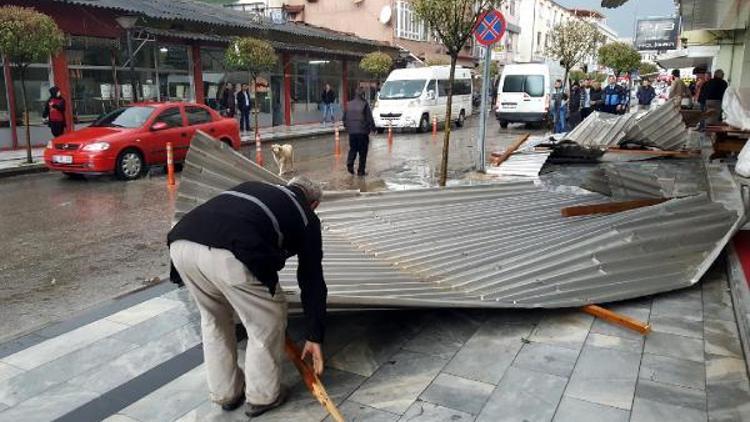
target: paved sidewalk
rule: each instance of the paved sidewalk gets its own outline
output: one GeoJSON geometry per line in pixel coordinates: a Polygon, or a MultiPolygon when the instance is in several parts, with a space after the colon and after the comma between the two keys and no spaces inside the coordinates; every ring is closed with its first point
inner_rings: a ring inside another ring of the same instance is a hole
{"type": "MultiPolygon", "coordinates": [[[[724,267],[716,267],[695,288],[609,306],[614,310],[651,323],[655,332],[645,338],[574,310],[538,311],[372,311],[330,315],[325,348],[328,358],[324,384],[348,420],[387,421],[625,421],[750,421],[750,387],[739,339],[724,267]]],[[[202,360],[199,317],[186,291],[161,284],[149,291],[136,293],[126,307],[116,305],[0,346],[0,421],[89,421],[247,421],[241,410],[226,413],[208,401],[202,360]]],[[[290,400],[281,408],[260,417],[259,421],[322,421],[327,415],[304,388],[291,364],[285,363],[283,383],[291,388],[290,400]]],[[[290,334],[300,339],[303,324],[296,317],[290,324],[290,334]]]]}
{"type": "Polygon", "coordinates": [[[25,149],[4,151],[0,151],[0,177],[10,175],[21,174],[39,171],[45,171],[46,168],[43,162],[43,154],[44,148],[32,148],[32,156],[34,163],[30,164],[27,163],[27,155],[25,149]]]}

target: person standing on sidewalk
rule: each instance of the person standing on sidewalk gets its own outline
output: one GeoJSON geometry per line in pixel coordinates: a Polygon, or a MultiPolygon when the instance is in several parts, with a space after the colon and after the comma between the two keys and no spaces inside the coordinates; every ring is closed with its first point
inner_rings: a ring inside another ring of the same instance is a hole
{"type": "Polygon", "coordinates": [[[327,122],[329,117],[332,124],[334,121],[334,111],[333,109],[336,98],[336,94],[331,88],[330,84],[326,83],[323,91],[321,95],[321,104],[323,116],[322,125],[325,126],[327,122]]]}
{"type": "Polygon", "coordinates": [[[240,112],[240,132],[250,131],[250,114],[253,107],[253,100],[247,83],[242,83],[241,89],[237,95],[236,101],[237,107],[240,112]]]}
{"type": "Polygon", "coordinates": [[[616,78],[614,75],[610,75],[608,79],[608,85],[603,89],[602,98],[603,101],[601,111],[612,114],[624,114],[628,99],[626,91],[621,86],[616,83],[616,78]]]}
{"type": "Polygon", "coordinates": [[[600,82],[596,81],[592,81],[592,87],[590,93],[590,100],[592,111],[601,111],[603,98],[603,91],[600,82]]]}
{"type": "Polygon", "coordinates": [[[722,120],[722,104],[724,95],[728,85],[724,78],[724,74],[723,70],[719,69],[715,71],[713,78],[705,83],[702,87],[699,99],[703,109],[706,111],[713,111],[714,113],[709,117],[707,119],[706,123],[711,125],[720,123],[722,120]]]}
{"type": "Polygon", "coordinates": [[[554,133],[561,133],[557,130],[561,125],[559,121],[560,115],[560,111],[562,104],[562,97],[564,93],[562,86],[562,81],[559,79],[557,79],[554,84],[554,88],[551,97],[551,109],[550,111],[552,115],[551,121],[552,121],[554,133]]]}
{"type": "Polygon", "coordinates": [[[570,91],[570,99],[568,103],[568,130],[573,130],[582,120],[581,103],[582,105],[582,91],[580,87],[579,82],[575,81],[573,84],[570,91]]]}
{"type": "Polygon", "coordinates": [[[233,88],[233,83],[227,82],[219,100],[219,102],[221,109],[221,114],[226,117],[235,117],[236,107],[236,97],[233,88]]]}
{"type": "Polygon", "coordinates": [[[301,357],[311,356],[315,372],[320,375],[324,367],[322,345],[324,334],[327,288],[323,277],[321,223],[314,211],[319,204],[322,194],[321,187],[303,176],[294,177],[286,186],[257,182],[246,182],[218,195],[187,213],[167,235],[172,265],[170,277],[177,284],[184,282],[200,310],[204,355],[210,399],[227,411],[234,410],[246,402],[246,415],[255,417],[284,403],[286,395],[281,386],[281,361],[284,351],[288,307],[277,276],[289,257],[298,255],[297,276],[306,323],[306,340],[301,357]],[[248,334],[244,373],[237,363],[237,341],[233,316],[236,312],[248,334]]]}
{"type": "Polygon", "coordinates": [[[638,98],[639,108],[642,110],[648,110],[650,107],[653,100],[656,96],[655,90],[651,85],[650,79],[644,79],[641,86],[638,89],[636,96],[638,98]]]}
{"type": "Polygon", "coordinates": [[[44,110],[42,115],[43,119],[47,119],[47,123],[52,133],[53,137],[57,137],[63,134],[66,126],[65,115],[65,111],[66,103],[58,87],[54,86],[49,89],[50,97],[45,104],[44,110]]]}
{"type": "Polygon", "coordinates": [[[347,159],[347,169],[350,174],[354,174],[354,161],[359,154],[359,162],[357,175],[362,176],[366,175],[365,169],[369,145],[369,134],[375,130],[375,125],[371,110],[368,104],[365,100],[365,92],[363,88],[357,88],[355,96],[346,104],[343,118],[345,127],[349,135],[349,151],[347,159]]]}
{"type": "Polygon", "coordinates": [[[591,93],[593,89],[591,85],[591,79],[586,79],[581,90],[581,120],[585,120],[593,111],[593,107],[591,97],[591,93]]]}

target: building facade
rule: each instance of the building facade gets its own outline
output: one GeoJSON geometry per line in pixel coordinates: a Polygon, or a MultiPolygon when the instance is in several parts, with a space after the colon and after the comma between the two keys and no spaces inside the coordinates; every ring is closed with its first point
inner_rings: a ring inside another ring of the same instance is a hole
{"type": "MultiPolygon", "coordinates": [[[[30,109],[30,127],[33,145],[44,146],[51,136],[41,120],[41,112],[51,86],[58,86],[69,105],[66,111],[69,130],[77,125],[87,124],[102,114],[134,101],[191,101],[215,105],[224,82],[242,83],[251,81],[247,72],[231,72],[224,67],[223,53],[234,36],[252,36],[268,40],[274,47],[279,57],[277,68],[261,76],[254,88],[258,92],[261,126],[290,125],[319,121],[320,92],[328,82],[338,94],[339,111],[358,84],[371,82],[372,77],[362,72],[357,65],[362,56],[379,49],[396,57],[398,50],[385,44],[326,29],[286,22],[275,23],[267,18],[256,18],[221,7],[183,0],[177,10],[168,0],[114,1],[93,5],[89,0],[11,0],[3,3],[31,7],[52,17],[65,34],[65,49],[47,62],[32,64],[27,72],[26,99],[30,109]],[[129,31],[134,51],[132,73],[125,41],[129,31]],[[133,18],[134,26],[128,30],[121,25],[122,17],[133,18]]],[[[20,82],[8,61],[3,58],[3,77],[0,83],[0,149],[17,148],[24,133],[20,82]]]]}

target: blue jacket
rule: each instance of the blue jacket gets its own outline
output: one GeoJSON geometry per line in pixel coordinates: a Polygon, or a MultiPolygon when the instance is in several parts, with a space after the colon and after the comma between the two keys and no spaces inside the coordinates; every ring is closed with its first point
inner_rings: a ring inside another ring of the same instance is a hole
{"type": "Polygon", "coordinates": [[[607,85],[603,91],[603,106],[614,106],[621,105],[625,106],[627,104],[628,100],[627,94],[623,88],[616,84],[614,87],[607,85]]]}

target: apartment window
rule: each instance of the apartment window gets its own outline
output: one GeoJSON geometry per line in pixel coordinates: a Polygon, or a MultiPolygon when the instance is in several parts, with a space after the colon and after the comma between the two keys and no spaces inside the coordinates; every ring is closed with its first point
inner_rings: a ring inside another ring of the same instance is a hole
{"type": "Polygon", "coordinates": [[[396,7],[397,17],[396,36],[400,38],[418,41],[428,41],[428,33],[427,28],[423,20],[419,19],[414,12],[410,4],[405,1],[396,1],[396,7]]]}

